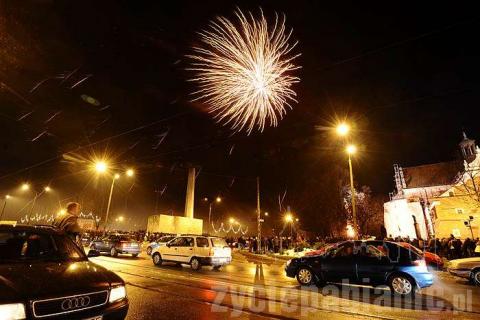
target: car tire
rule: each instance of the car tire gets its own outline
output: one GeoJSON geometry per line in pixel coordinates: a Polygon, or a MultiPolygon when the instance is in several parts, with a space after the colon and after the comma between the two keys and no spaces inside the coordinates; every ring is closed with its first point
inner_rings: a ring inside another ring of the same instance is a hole
{"type": "Polygon", "coordinates": [[[153,250],[151,246],[148,246],[146,250],[147,255],[151,255],[152,254],[152,250],[153,250]]]}
{"type": "Polygon", "coordinates": [[[199,259],[195,257],[191,259],[190,263],[192,270],[197,271],[201,269],[201,264],[199,259]]]}
{"type": "Polygon", "coordinates": [[[153,263],[157,266],[161,266],[163,262],[163,261],[160,254],[157,252],[158,253],[154,253],[152,257],[153,263]]]}
{"type": "Polygon", "coordinates": [[[300,285],[305,286],[310,286],[313,282],[314,284],[314,275],[310,268],[304,267],[300,267],[297,272],[296,278],[300,285]]]}
{"type": "Polygon", "coordinates": [[[472,283],[476,285],[476,286],[480,286],[480,269],[477,269],[472,271],[471,276],[472,283]]]}
{"type": "Polygon", "coordinates": [[[138,257],[139,254],[138,253],[134,253],[133,255],[132,253],[132,257],[135,257],[133,258],[138,257]]]}
{"type": "Polygon", "coordinates": [[[219,271],[221,267],[222,266],[213,266],[212,270],[213,269],[215,271],[219,271]]]}
{"type": "Polygon", "coordinates": [[[115,247],[112,247],[110,250],[110,255],[113,257],[117,257],[118,255],[118,253],[115,247]]]}
{"type": "Polygon", "coordinates": [[[388,285],[393,296],[409,297],[413,297],[415,294],[416,284],[414,280],[410,277],[406,275],[402,274],[396,274],[391,276],[388,280],[388,285]]]}

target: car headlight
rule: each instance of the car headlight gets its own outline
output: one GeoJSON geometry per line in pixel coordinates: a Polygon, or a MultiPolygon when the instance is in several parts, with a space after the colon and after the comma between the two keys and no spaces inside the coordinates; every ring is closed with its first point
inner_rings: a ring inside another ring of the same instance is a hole
{"type": "Polygon", "coordinates": [[[111,303],[125,298],[126,296],[126,291],[125,286],[117,286],[119,287],[112,288],[110,293],[109,302],[111,303]]]}
{"type": "Polygon", "coordinates": [[[2,315],[1,319],[11,320],[15,320],[26,319],[25,308],[24,304],[20,303],[14,303],[10,304],[1,304],[0,307],[0,315],[2,315]]]}

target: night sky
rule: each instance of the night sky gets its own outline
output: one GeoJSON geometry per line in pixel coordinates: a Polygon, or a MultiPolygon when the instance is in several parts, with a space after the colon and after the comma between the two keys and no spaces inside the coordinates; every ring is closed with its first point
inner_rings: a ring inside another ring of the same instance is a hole
{"type": "MultiPolygon", "coordinates": [[[[55,202],[44,195],[37,206],[46,212],[69,200],[83,201],[86,211],[103,212],[110,182],[106,177],[94,179],[84,159],[108,154],[119,171],[133,165],[138,173],[134,181],[120,181],[114,195],[113,215],[125,214],[141,225],[156,206],[158,212],[183,212],[187,165],[198,166],[196,216],[206,217],[207,207],[200,198],[221,195],[225,200],[215,210],[218,217],[237,216],[246,223],[255,217],[255,177],[260,175],[262,190],[262,207],[273,214],[270,224],[279,219],[278,196],[287,190],[284,205],[290,205],[308,230],[314,228],[322,213],[309,201],[330,187],[329,182],[318,178],[336,166],[348,168],[341,142],[329,130],[338,120],[345,119],[354,123],[353,140],[362,147],[354,162],[357,185],[369,185],[376,194],[386,194],[393,190],[393,163],[407,166],[455,159],[463,130],[472,138],[479,138],[478,124],[479,60],[477,11],[465,2],[446,5],[436,2],[403,2],[247,1],[4,1],[0,2],[0,128],[0,192],[15,194],[19,184],[29,180],[38,190],[48,183],[56,190],[55,202]],[[260,6],[271,22],[276,12],[286,14],[286,25],[293,28],[293,38],[299,41],[297,49],[302,55],[298,58],[300,82],[294,87],[299,101],[276,128],[268,128],[262,133],[236,134],[216,123],[206,111],[208,106],[190,102],[194,86],[186,80],[192,75],[187,71],[192,46],[199,43],[197,33],[218,15],[232,18],[236,6],[258,15],[260,6]]],[[[18,204],[11,203],[9,215],[19,217],[18,210],[27,203],[27,195],[18,195],[18,204]]]]}

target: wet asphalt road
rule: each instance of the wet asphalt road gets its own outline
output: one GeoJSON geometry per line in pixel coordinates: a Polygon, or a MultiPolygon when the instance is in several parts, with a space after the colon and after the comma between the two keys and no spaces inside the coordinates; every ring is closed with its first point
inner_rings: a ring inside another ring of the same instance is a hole
{"type": "Polygon", "coordinates": [[[480,319],[480,288],[472,286],[465,280],[456,278],[444,272],[435,272],[435,284],[431,287],[423,290],[413,299],[392,299],[387,291],[369,289],[365,287],[343,286],[330,285],[320,290],[314,286],[306,288],[299,286],[296,280],[286,277],[283,271],[285,260],[265,259],[239,253],[234,253],[233,263],[216,272],[207,266],[196,272],[186,265],[181,266],[166,264],[160,267],[154,266],[149,256],[143,253],[136,259],[126,255],[115,258],[107,256],[96,257],[91,260],[117,273],[127,282],[127,290],[130,301],[130,307],[127,319],[223,319],[233,317],[240,319],[278,318],[283,319],[465,319],[480,319]]]}

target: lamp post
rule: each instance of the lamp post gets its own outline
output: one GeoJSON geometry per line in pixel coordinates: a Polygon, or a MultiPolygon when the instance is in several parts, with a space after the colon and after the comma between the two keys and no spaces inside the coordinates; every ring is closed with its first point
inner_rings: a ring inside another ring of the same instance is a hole
{"type": "Polygon", "coordinates": [[[204,198],[205,203],[206,202],[209,202],[209,210],[208,217],[209,229],[212,230],[212,218],[213,204],[216,203],[220,203],[222,202],[222,198],[219,196],[217,196],[213,201],[209,201],[211,200],[207,197],[204,198]]]}
{"type": "Polygon", "coordinates": [[[10,197],[11,196],[7,194],[4,199],[4,202],[1,213],[0,214],[0,222],[3,218],[4,214],[7,202],[7,201],[10,197]]]}
{"type": "MultiPolygon", "coordinates": [[[[119,179],[120,178],[120,174],[119,173],[115,173],[112,178],[112,183],[111,183],[109,195],[108,199],[106,212],[105,216],[105,220],[104,233],[105,235],[108,224],[108,218],[112,200],[114,187],[115,185],[115,181],[119,179]]],[[[107,172],[108,172],[109,166],[106,161],[100,160],[102,161],[96,161],[93,166],[94,170],[99,174],[103,174],[107,172]]],[[[133,169],[129,169],[125,171],[125,175],[128,177],[133,177],[135,173],[133,169]]]]}
{"type": "Polygon", "coordinates": [[[349,170],[350,178],[351,200],[352,211],[353,229],[355,233],[354,238],[355,236],[355,240],[358,236],[358,233],[356,211],[356,207],[355,190],[354,186],[353,173],[351,157],[353,155],[356,153],[357,149],[355,145],[348,145],[346,149],[348,156],[349,170]]]}

